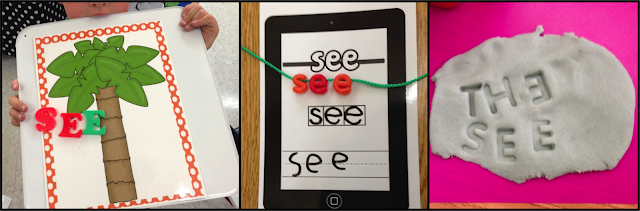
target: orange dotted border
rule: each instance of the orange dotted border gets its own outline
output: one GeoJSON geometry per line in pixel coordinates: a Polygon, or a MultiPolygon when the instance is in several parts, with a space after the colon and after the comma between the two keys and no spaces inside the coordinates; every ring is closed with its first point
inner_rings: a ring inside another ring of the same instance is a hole
{"type": "MultiPolygon", "coordinates": [[[[182,117],[183,109],[179,104],[180,98],[177,93],[177,87],[174,82],[175,76],[171,73],[172,67],[169,63],[169,57],[164,35],[162,33],[163,29],[160,25],[160,21],[151,22],[118,26],[86,30],[57,35],[47,36],[35,39],[39,89],[41,102],[40,102],[41,108],[47,107],[49,101],[47,97],[48,89],[44,86],[47,82],[47,78],[43,77],[47,70],[43,65],[46,59],[41,56],[44,52],[43,45],[47,44],[107,35],[149,30],[155,30],[161,57],[163,64],[163,68],[168,85],[168,89],[171,94],[171,100],[174,106],[174,113],[176,116],[176,123],[179,128],[179,133],[182,139],[183,150],[185,151],[185,160],[189,166],[188,171],[192,180],[191,184],[195,194],[176,194],[172,196],[163,196],[162,199],[155,197],[150,200],[144,199],[139,203],[135,200],[128,202],[120,202],[107,205],[107,208],[119,208],[132,206],[187,198],[191,197],[204,196],[202,192],[202,181],[198,180],[199,171],[195,164],[195,157],[191,152],[192,143],[188,140],[189,133],[186,127],[186,120],[182,117]]],[[[56,182],[51,179],[55,176],[55,170],[51,166],[54,162],[54,157],[50,154],[54,147],[50,142],[53,133],[49,132],[43,132],[44,145],[45,151],[47,194],[48,198],[47,200],[49,208],[54,208],[59,198],[53,193],[57,186],[56,182]]],[[[106,207],[102,205],[96,208],[103,209],[106,207]]],[[[88,207],[88,209],[93,209],[93,207],[88,207]]]]}

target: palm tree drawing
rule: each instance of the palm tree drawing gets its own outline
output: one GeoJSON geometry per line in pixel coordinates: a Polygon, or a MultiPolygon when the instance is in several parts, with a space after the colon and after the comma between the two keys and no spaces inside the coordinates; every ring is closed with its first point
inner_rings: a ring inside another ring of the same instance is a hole
{"type": "Polygon", "coordinates": [[[101,137],[104,164],[110,203],[129,201],[137,199],[137,195],[131,165],[126,136],[123,125],[123,119],[118,98],[133,104],[144,107],[148,106],[147,98],[142,86],[157,84],[165,81],[164,77],[147,63],[158,55],[159,51],[147,47],[130,45],[126,50],[123,48],[124,36],[113,36],[108,38],[106,43],[98,39],[80,41],[74,44],[77,54],[70,51],[64,53],[59,56],[47,67],[47,71],[60,77],[50,90],[49,97],[68,97],[67,113],[81,113],[90,107],[96,101],[98,110],[104,111],[105,115],[101,122],[101,126],[106,126],[107,130],[101,137]]]}

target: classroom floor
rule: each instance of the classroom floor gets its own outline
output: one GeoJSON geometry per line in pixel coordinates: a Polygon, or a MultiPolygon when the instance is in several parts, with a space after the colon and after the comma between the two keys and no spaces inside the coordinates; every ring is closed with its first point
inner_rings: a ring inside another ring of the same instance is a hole
{"type": "MultiPolygon", "coordinates": [[[[239,39],[239,3],[200,3],[207,12],[211,14],[217,19],[220,29],[217,39],[207,53],[212,72],[217,83],[220,96],[230,125],[235,128],[239,126],[239,51],[238,47],[239,39]]],[[[2,194],[12,198],[11,208],[24,208],[23,198],[22,167],[19,127],[12,126],[10,120],[8,99],[19,92],[11,90],[10,84],[17,76],[16,58],[12,56],[2,55],[2,179],[2,194]]],[[[162,206],[157,208],[168,209],[205,208],[234,208],[224,198],[220,198],[169,206],[162,206]]]]}

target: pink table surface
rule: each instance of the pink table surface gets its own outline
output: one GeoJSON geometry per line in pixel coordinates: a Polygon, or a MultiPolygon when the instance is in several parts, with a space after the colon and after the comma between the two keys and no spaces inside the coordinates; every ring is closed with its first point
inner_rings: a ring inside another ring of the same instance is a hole
{"type": "MultiPolygon", "coordinates": [[[[637,97],[638,88],[638,3],[468,3],[463,2],[450,9],[445,9],[429,6],[429,73],[431,77],[448,60],[473,48],[489,38],[496,37],[512,37],[518,34],[534,32],[537,25],[543,25],[544,34],[562,35],[566,32],[575,32],[576,36],[583,37],[605,47],[617,57],[627,70],[633,81],[637,97]]],[[[455,157],[446,160],[430,152],[429,159],[429,201],[433,203],[450,202],[487,203],[491,202],[514,203],[609,203],[638,204],[638,102],[636,97],[634,133],[629,149],[614,169],[605,171],[567,174],[551,180],[544,178],[533,179],[521,184],[517,184],[492,173],[475,163],[467,162],[455,157]]],[[[429,107],[435,90],[435,83],[429,79],[429,107]]]]}

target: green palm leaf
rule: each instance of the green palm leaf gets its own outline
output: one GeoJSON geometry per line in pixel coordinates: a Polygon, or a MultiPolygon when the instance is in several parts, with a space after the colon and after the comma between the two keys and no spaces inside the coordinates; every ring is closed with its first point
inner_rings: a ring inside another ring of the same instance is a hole
{"type": "Polygon", "coordinates": [[[132,74],[128,77],[131,79],[137,79],[140,83],[142,85],[151,85],[163,82],[165,81],[165,79],[160,73],[150,66],[148,65],[144,65],[140,67],[133,69],[128,69],[124,72],[129,72],[132,74]]]}
{"type": "Polygon", "coordinates": [[[50,97],[64,97],[69,96],[72,89],[76,86],[80,86],[80,82],[78,80],[79,76],[75,73],[72,77],[68,78],[61,77],[59,78],[51,89],[48,95],[50,97]]]}
{"type": "Polygon", "coordinates": [[[70,52],[66,52],[59,56],[51,62],[47,68],[46,67],[47,71],[55,75],[66,78],[74,77],[77,67],[82,65],[79,60],[75,59],[73,52],[69,51],[70,52]]]}
{"type": "Polygon", "coordinates": [[[89,91],[88,87],[84,87],[76,86],[71,90],[69,97],[67,107],[67,112],[70,113],[81,113],[85,110],[87,109],[93,104],[94,100],[93,94],[89,91]]]}
{"type": "Polygon", "coordinates": [[[135,79],[130,79],[128,80],[124,80],[117,86],[115,90],[115,94],[119,96],[122,99],[133,104],[138,105],[144,107],[148,107],[148,102],[144,91],[141,84],[135,79]]]}
{"type": "Polygon", "coordinates": [[[105,45],[101,40],[96,37],[94,37],[93,44],[93,48],[96,50],[103,50],[105,46],[105,45]]]}
{"type": "Polygon", "coordinates": [[[84,77],[78,80],[80,82],[81,86],[86,88],[87,90],[88,91],[95,94],[99,94],[99,92],[98,88],[102,88],[103,89],[107,87],[107,83],[103,80],[101,80],[97,73],[96,68],[96,64],[93,64],[84,69],[82,76],[84,77]]]}
{"type": "Polygon", "coordinates": [[[74,44],[75,47],[79,53],[84,54],[86,50],[88,50],[93,49],[93,48],[92,44],[90,40],[83,40],[85,41],[81,41],[74,44]]]}
{"type": "Polygon", "coordinates": [[[108,37],[106,43],[96,37],[92,41],[88,40],[76,42],[74,46],[78,52],[74,55],[71,51],[64,53],[52,61],[46,70],[60,77],[49,92],[49,97],[65,97],[69,95],[67,113],[80,113],[90,107],[94,101],[94,94],[99,94],[99,88],[103,89],[109,86],[116,86],[115,94],[124,100],[133,104],[146,107],[148,103],[144,90],[142,86],[160,83],[165,81],[163,75],[147,64],[160,53],[156,49],[140,46],[130,46],[123,50],[124,35],[108,37]]]}
{"type": "Polygon", "coordinates": [[[148,106],[147,98],[141,84],[138,80],[134,79],[129,79],[130,73],[122,73],[127,68],[123,63],[117,60],[111,58],[99,56],[100,57],[96,57],[96,68],[98,76],[104,81],[109,81],[108,86],[116,86],[115,93],[117,95],[124,100],[133,104],[145,107],[148,106]]]}
{"type": "Polygon", "coordinates": [[[108,38],[107,40],[108,42],[106,44],[107,47],[113,47],[122,48],[124,41],[124,36],[120,35],[121,36],[113,36],[108,38]]]}
{"type": "Polygon", "coordinates": [[[129,67],[133,68],[137,68],[141,66],[146,64],[158,55],[160,53],[157,50],[141,46],[129,46],[126,51],[126,57],[120,59],[122,60],[119,61],[122,61],[126,63],[129,67]]]}

